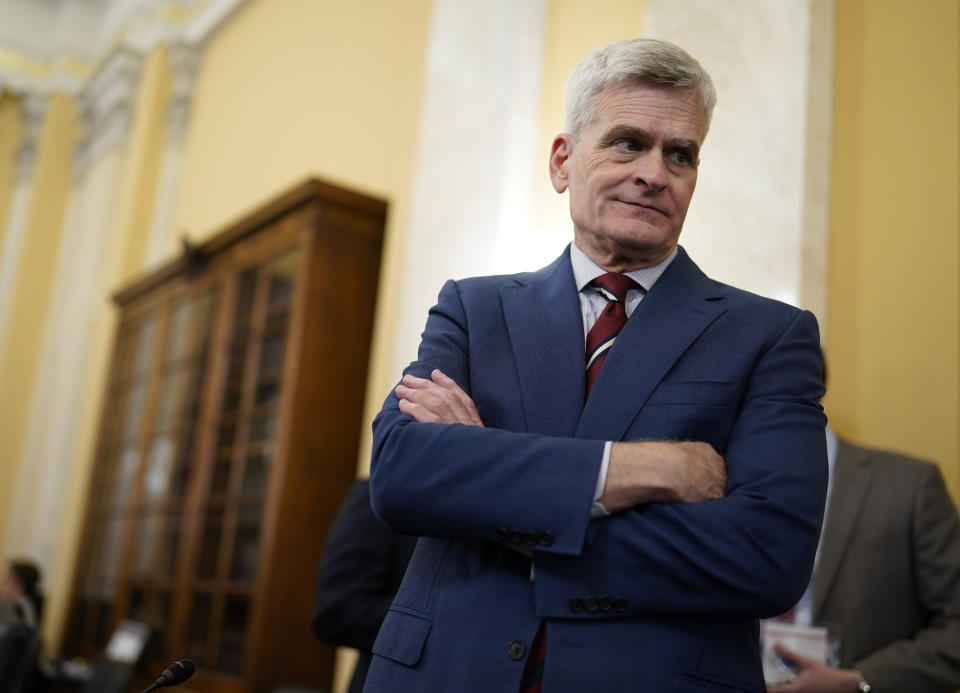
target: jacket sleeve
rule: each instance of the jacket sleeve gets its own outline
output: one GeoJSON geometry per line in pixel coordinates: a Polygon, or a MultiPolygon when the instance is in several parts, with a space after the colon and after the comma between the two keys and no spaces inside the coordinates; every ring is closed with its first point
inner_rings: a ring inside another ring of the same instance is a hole
{"type": "MultiPolygon", "coordinates": [[[[487,540],[573,555],[582,551],[602,457],[604,441],[554,437],[494,428],[418,423],[400,412],[395,394],[391,391],[373,424],[373,450],[371,462],[371,496],[375,512],[385,523],[404,534],[472,540],[487,540]]],[[[452,378],[471,395],[467,319],[455,282],[444,285],[436,306],[430,311],[416,361],[403,372],[427,379],[436,367],[452,378]]]]}
{"type": "Polygon", "coordinates": [[[603,614],[587,610],[571,613],[571,594],[585,599],[607,595],[624,616],[655,613],[738,613],[756,618],[782,613],[796,603],[809,581],[825,503],[827,472],[823,409],[816,403],[822,392],[818,331],[812,314],[800,312],[756,364],[724,454],[729,478],[725,497],[702,503],[654,503],[597,521],[583,553],[577,560],[548,556],[537,560],[537,610],[543,616],[589,618],[603,614]]]}
{"type": "Polygon", "coordinates": [[[910,559],[914,566],[915,598],[929,617],[928,623],[911,638],[895,641],[853,664],[876,691],[954,692],[960,687],[960,519],[947,491],[938,467],[924,464],[925,473],[914,499],[912,523],[914,552],[910,559]]]}

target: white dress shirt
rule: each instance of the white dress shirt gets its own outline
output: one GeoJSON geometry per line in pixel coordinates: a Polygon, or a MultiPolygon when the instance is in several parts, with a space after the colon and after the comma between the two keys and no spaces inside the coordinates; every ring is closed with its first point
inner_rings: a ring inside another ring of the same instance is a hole
{"type": "MultiPolygon", "coordinates": [[[[608,304],[607,300],[597,288],[590,286],[590,282],[608,272],[587,256],[576,244],[572,243],[570,247],[570,255],[573,273],[579,294],[584,330],[584,352],[586,348],[586,339],[590,330],[608,304]]],[[[655,265],[624,273],[636,282],[641,288],[630,288],[625,299],[625,310],[628,317],[678,254],[675,247],[668,257],[655,265]]],[[[592,518],[610,515],[598,500],[603,495],[609,463],[611,441],[607,441],[604,447],[601,467],[598,476],[593,506],[590,512],[592,518]]]]}

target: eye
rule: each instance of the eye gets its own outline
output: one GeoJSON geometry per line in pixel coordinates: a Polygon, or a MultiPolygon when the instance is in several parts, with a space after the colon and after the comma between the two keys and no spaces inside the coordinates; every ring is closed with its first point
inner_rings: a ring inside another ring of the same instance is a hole
{"type": "Polygon", "coordinates": [[[685,149],[674,149],[669,154],[670,158],[676,163],[684,165],[688,165],[694,163],[693,157],[689,151],[685,149]]]}
{"type": "Polygon", "coordinates": [[[614,142],[614,146],[621,151],[632,152],[638,152],[642,150],[642,146],[640,142],[634,139],[628,138],[623,138],[614,142]]]}

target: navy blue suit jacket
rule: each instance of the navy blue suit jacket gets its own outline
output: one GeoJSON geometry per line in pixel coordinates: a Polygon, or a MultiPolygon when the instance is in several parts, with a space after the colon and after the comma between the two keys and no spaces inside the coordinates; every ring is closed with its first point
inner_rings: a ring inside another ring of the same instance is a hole
{"type": "Polygon", "coordinates": [[[757,618],[782,613],[798,600],[809,579],[822,515],[827,478],[819,339],[815,317],[810,313],[712,281],[681,251],[632,314],[605,362],[588,400],[584,402],[584,340],[581,312],[568,252],[539,272],[447,282],[428,318],[417,359],[405,372],[426,378],[435,367],[449,375],[474,399],[485,427],[417,423],[401,413],[391,392],[374,423],[371,492],[374,511],[397,531],[422,537],[376,642],[365,691],[517,692],[527,650],[541,621],[545,621],[547,642],[545,692],[628,691],[764,690],[758,654],[757,618]],[[647,439],[706,441],[725,457],[729,477],[726,497],[706,503],[650,503],[600,519],[589,519],[604,443],[647,439]],[[534,548],[535,579],[531,580],[530,561],[509,546],[534,548]]]}

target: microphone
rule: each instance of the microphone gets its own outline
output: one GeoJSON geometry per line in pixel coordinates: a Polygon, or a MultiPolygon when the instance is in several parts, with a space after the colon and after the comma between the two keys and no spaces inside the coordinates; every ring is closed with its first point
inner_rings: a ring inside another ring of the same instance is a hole
{"type": "Polygon", "coordinates": [[[157,680],[141,693],[151,693],[159,688],[175,686],[185,681],[193,675],[196,670],[195,661],[186,657],[175,662],[165,669],[157,680]]]}

